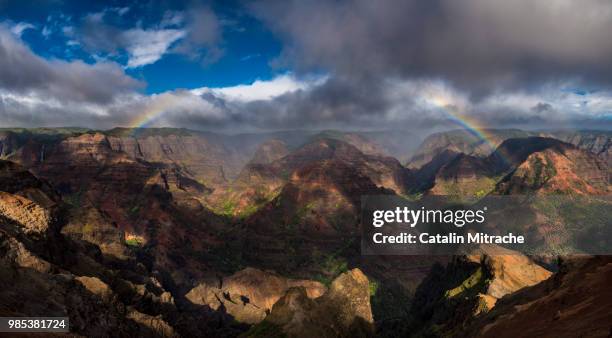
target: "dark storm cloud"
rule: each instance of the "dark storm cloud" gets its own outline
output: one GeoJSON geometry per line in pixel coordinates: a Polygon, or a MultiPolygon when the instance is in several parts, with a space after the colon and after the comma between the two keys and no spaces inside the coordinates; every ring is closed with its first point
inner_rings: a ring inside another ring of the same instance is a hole
{"type": "Polygon", "coordinates": [[[540,102],[539,103],[532,107],[531,110],[536,113],[540,114],[549,112],[554,111],[554,109],[552,105],[548,103],[544,103],[540,102]]]}
{"type": "Polygon", "coordinates": [[[384,117],[384,108],[388,103],[382,100],[383,95],[374,91],[382,92],[385,88],[369,87],[335,78],[326,81],[316,80],[302,82],[304,89],[289,90],[271,98],[242,100],[234,96],[227,97],[221,93],[208,92],[198,95],[183,91],[168,92],[151,100],[158,100],[166,106],[173,106],[157,122],[161,124],[182,126],[205,129],[210,128],[221,128],[231,130],[246,130],[261,129],[268,130],[294,128],[322,128],[328,126],[348,127],[357,125],[365,120],[370,123],[377,117],[384,117]]]}
{"type": "Polygon", "coordinates": [[[323,125],[337,124],[356,125],[364,116],[373,118],[383,113],[388,104],[383,98],[383,87],[376,85],[369,86],[360,83],[338,78],[333,78],[320,85],[308,90],[303,90],[282,95],[272,100],[251,102],[241,107],[251,118],[251,122],[259,126],[270,126],[278,128],[289,126],[294,128],[302,126],[315,127],[323,125]]]}
{"type": "Polygon", "coordinates": [[[58,101],[103,104],[111,102],[117,94],[127,91],[133,91],[142,87],[142,83],[126,75],[118,65],[111,63],[101,63],[90,65],[80,61],[69,62],[58,60],[46,60],[36,55],[18,39],[9,32],[8,28],[0,25],[0,90],[10,93],[34,95],[40,98],[52,98],[58,101]]]}
{"type": "MultiPolygon", "coordinates": [[[[51,127],[72,126],[95,127],[106,127],[113,126],[109,123],[109,116],[98,115],[94,114],[87,114],[81,106],[75,104],[57,105],[33,104],[25,104],[21,101],[13,98],[0,95],[0,127],[32,127],[47,126],[51,127]]],[[[117,121],[118,116],[114,116],[112,121],[117,121]]]]}
{"type": "Polygon", "coordinates": [[[201,58],[204,63],[212,63],[218,60],[223,54],[223,49],[219,46],[222,39],[222,32],[223,28],[219,19],[215,13],[208,7],[198,6],[190,9],[185,13],[186,27],[187,34],[185,38],[175,49],[176,52],[182,53],[192,57],[201,58]]]}
{"type": "Polygon", "coordinates": [[[213,125],[217,128],[246,131],[255,130],[299,129],[304,128],[323,129],[328,128],[343,129],[416,128],[420,126],[430,126],[446,122],[446,118],[434,111],[424,114],[423,108],[411,99],[418,94],[418,85],[411,85],[409,90],[401,89],[400,95],[389,95],[390,91],[397,90],[397,84],[392,81],[370,82],[356,82],[349,78],[333,77],[326,80],[313,81],[302,89],[287,92],[272,98],[242,101],[209,93],[203,94],[199,97],[210,104],[211,108],[205,109],[209,114],[178,112],[166,114],[165,118],[176,125],[205,128],[213,125]],[[394,117],[394,112],[400,113],[394,117]]]}
{"type": "Polygon", "coordinates": [[[419,1],[415,0],[398,0],[302,1],[257,1],[252,6],[255,15],[265,21],[286,43],[283,61],[306,70],[322,67],[333,73],[354,76],[402,76],[443,78],[462,88],[477,93],[497,88],[522,88],[550,81],[570,79],[608,85],[612,80],[612,2],[604,0],[571,1],[563,0],[539,1],[523,0],[509,1],[471,0],[462,1],[446,0],[419,1]]]}
{"type": "Polygon", "coordinates": [[[95,52],[117,53],[119,49],[127,47],[128,42],[123,35],[121,29],[104,23],[103,21],[104,13],[98,13],[85,16],[74,37],[80,41],[88,50],[95,52]]]}

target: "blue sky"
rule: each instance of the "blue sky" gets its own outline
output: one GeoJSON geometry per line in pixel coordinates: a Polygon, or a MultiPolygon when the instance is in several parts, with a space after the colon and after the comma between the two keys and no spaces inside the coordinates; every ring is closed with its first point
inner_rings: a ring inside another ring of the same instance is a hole
{"type": "MultiPolygon", "coordinates": [[[[221,28],[214,47],[219,49],[220,56],[214,60],[202,60],[202,55],[188,55],[173,50],[181,39],[169,42],[167,48],[157,59],[138,66],[128,67],[129,53],[121,47],[111,53],[93,50],[84,45],[75,32],[87,21],[86,16],[102,15],[101,23],[122,30],[138,28],[151,31],[184,30],[187,24],[180,14],[191,9],[192,3],[170,2],[166,4],[155,3],[155,5],[116,1],[98,3],[86,1],[49,1],[21,2],[13,1],[3,5],[0,20],[8,21],[28,27],[21,32],[22,38],[36,54],[49,58],[56,58],[68,60],[80,59],[88,63],[94,63],[103,58],[114,61],[126,66],[126,73],[147,83],[145,93],[158,93],[178,88],[223,87],[252,82],[258,79],[270,79],[276,74],[282,73],[287,70],[280,67],[272,68],[271,61],[281,53],[281,44],[261,22],[248,15],[232,1],[221,3],[204,3],[200,5],[214,13],[221,28]],[[175,15],[175,21],[162,28],[164,17],[172,21],[171,15],[175,15]]],[[[200,52],[205,54],[206,50],[200,52]]]]}
{"type": "Polygon", "coordinates": [[[298,128],[388,129],[441,129],[458,127],[454,120],[473,121],[483,127],[506,128],[611,128],[612,96],[612,2],[593,0],[570,2],[564,0],[495,2],[488,0],[385,0],[318,0],[136,1],[0,0],[0,126],[55,126],[76,125],[93,128],[132,127],[141,125],[183,127],[206,130],[274,130],[298,128]]]}

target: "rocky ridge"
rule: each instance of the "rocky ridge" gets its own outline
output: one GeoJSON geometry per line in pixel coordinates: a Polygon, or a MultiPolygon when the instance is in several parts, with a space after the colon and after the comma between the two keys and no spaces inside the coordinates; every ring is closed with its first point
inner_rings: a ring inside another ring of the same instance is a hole
{"type": "Polygon", "coordinates": [[[455,335],[461,332],[463,328],[479,316],[492,310],[500,299],[519,290],[539,283],[549,278],[551,273],[522,254],[498,247],[483,245],[473,249],[467,254],[455,257],[446,267],[434,266],[429,276],[425,278],[416,293],[412,307],[417,319],[412,329],[418,331],[422,334],[447,335],[455,335]]]}
{"type": "Polygon", "coordinates": [[[371,310],[368,278],[358,269],[353,269],[337,277],[332,283],[328,291],[318,298],[312,299],[304,287],[293,287],[274,305],[270,314],[262,323],[253,327],[246,335],[252,337],[278,337],[282,336],[295,337],[369,337],[374,335],[373,317],[371,310]]]}
{"type": "Polygon", "coordinates": [[[557,273],[542,283],[523,289],[500,300],[492,311],[481,317],[468,326],[461,336],[470,337],[476,336],[481,337],[549,336],[560,337],[609,337],[612,314],[604,309],[609,308],[612,303],[612,293],[607,284],[612,276],[612,264],[609,257],[574,257],[563,260],[557,273]]]}

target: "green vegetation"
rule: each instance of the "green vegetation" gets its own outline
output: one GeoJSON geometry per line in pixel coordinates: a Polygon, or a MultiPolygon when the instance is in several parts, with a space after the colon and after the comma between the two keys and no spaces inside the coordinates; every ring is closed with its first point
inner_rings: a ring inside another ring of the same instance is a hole
{"type": "Polygon", "coordinates": [[[552,234],[553,237],[560,236],[564,241],[548,241],[543,246],[549,254],[562,255],[578,251],[591,252],[599,252],[607,246],[612,235],[609,224],[612,215],[611,201],[608,197],[560,195],[548,195],[544,197],[534,198],[529,207],[544,219],[546,223],[555,225],[559,230],[552,234]]]}
{"type": "Polygon", "coordinates": [[[533,177],[530,178],[529,184],[533,187],[538,188],[542,186],[549,180],[556,175],[556,171],[552,162],[549,158],[546,158],[546,164],[544,164],[541,158],[538,156],[530,159],[530,164],[533,168],[534,172],[533,177]]]}
{"type": "Polygon", "coordinates": [[[234,201],[233,196],[230,196],[221,201],[217,204],[216,202],[215,205],[211,205],[211,211],[218,215],[226,217],[231,217],[235,216],[235,212],[237,208],[237,203],[234,201]]]}
{"type": "Polygon", "coordinates": [[[398,194],[398,196],[406,200],[411,201],[417,201],[421,200],[423,196],[423,192],[419,191],[420,192],[417,192],[409,194],[401,194],[403,193],[398,194]]]}
{"type": "Polygon", "coordinates": [[[140,209],[140,207],[141,206],[137,205],[133,207],[129,210],[129,212],[131,215],[135,215],[138,214],[138,213],[140,209]]]}
{"type": "Polygon", "coordinates": [[[453,197],[460,201],[464,199],[479,199],[485,196],[494,189],[500,177],[481,177],[476,179],[463,182],[459,182],[452,180],[441,180],[436,183],[436,189],[438,189],[438,193],[444,195],[453,197]]]}
{"type": "Polygon", "coordinates": [[[465,292],[466,291],[474,288],[480,284],[484,283],[482,267],[479,267],[476,271],[465,280],[458,286],[452,289],[446,291],[445,296],[447,298],[453,298],[465,292]]]}
{"type": "Polygon", "coordinates": [[[321,272],[313,277],[316,280],[327,286],[331,285],[331,282],[339,275],[349,270],[348,263],[342,255],[352,246],[355,240],[354,238],[349,238],[345,244],[334,251],[330,253],[324,253],[315,247],[312,253],[311,259],[315,268],[321,272]]]}
{"type": "Polygon", "coordinates": [[[245,264],[242,258],[242,252],[237,248],[227,246],[223,247],[214,248],[204,255],[193,256],[196,257],[201,257],[207,263],[211,263],[217,267],[221,271],[229,273],[234,273],[245,268],[245,264]]]}
{"type": "Polygon", "coordinates": [[[279,189],[272,191],[264,191],[261,189],[257,189],[255,198],[253,204],[249,205],[241,211],[238,216],[242,219],[246,218],[250,216],[256,212],[262,207],[275,199],[279,195],[280,191],[279,189]]]}
{"type": "Polygon", "coordinates": [[[251,204],[253,205],[249,205],[239,213],[239,217],[245,219],[243,218],[247,218],[257,212],[262,206],[261,204],[251,204]]]}
{"type": "Polygon", "coordinates": [[[227,216],[233,216],[236,208],[237,208],[237,206],[235,202],[231,200],[227,200],[222,204],[221,209],[221,214],[227,216]]]}
{"type": "Polygon", "coordinates": [[[249,331],[248,331],[238,337],[245,338],[255,338],[259,337],[274,338],[282,338],[286,337],[286,336],[277,325],[265,320],[260,323],[251,327],[249,331]]]}
{"type": "Polygon", "coordinates": [[[343,273],[348,271],[348,265],[346,261],[343,257],[337,257],[329,256],[324,262],[323,266],[324,270],[334,277],[334,278],[343,273]]]}
{"type": "Polygon", "coordinates": [[[487,191],[483,189],[479,190],[475,192],[475,197],[478,199],[480,199],[484,197],[488,194],[488,191],[487,191]]]}
{"type": "Polygon", "coordinates": [[[311,211],[313,211],[316,207],[316,206],[315,202],[311,202],[306,205],[298,209],[295,213],[294,218],[291,223],[298,224],[299,224],[303,222],[311,211]]]}
{"type": "Polygon", "coordinates": [[[76,208],[81,208],[82,204],[82,199],[83,191],[82,189],[78,191],[78,192],[67,195],[64,196],[63,199],[66,203],[76,208]]]}
{"type": "Polygon", "coordinates": [[[369,291],[370,297],[375,297],[379,287],[379,283],[378,282],[374,280],[370,280],[369,283],[369,291]]]}
{"type": "Polygon", "coordinates": [[[356,224],[359,222],[358,217],[353,214],[352,212],[345,209],[343,210],[336,208],[332,216],[328,220],[331,225],[334,229],[336,231],[340,234],[344,233],[346,230],[346,224],[356,224]]]}
{"type": "Polygon", "coordinates": [[[281,173],[280,174],[281,178],[285,179],[283,180],[288,180],[290,176],[291,172],[288,170],[287,169],[283,169],[281,173]]]}
{"type": "MultiPolygon", "coordinates": [[[[218,215],[230,218],[244,219],[254,214],[262,207],[276,198],[280,191],[279,189],[272,191],[268,191],[260,187],[256,189],[252,203],[250,203],[243,208],[239,207],[240,192],[234,193],[233,194],[234,188],[230,187],[226,190],[226,195],[224,199],[214,205],[210,206],[211,210],[218,215]]],[[[281,203],[278,200],[277,203],[281,203]]]]}
{"type": "MultiPolygon", "coordinates": [[[[411,319],[410,309],[410,305],[412,301],[410,293],[405,286],[400,284],[396,279],[389,279],[378,281],[370,279],[369,292],[370,290],[370,300],[374,317],[378,321],[388,321],[409,323],[411,319]]],[[[392,335],[380,335],[384,337],[404,337],[411,336],[407,332],[395,331],[400,328],[394,328],[392,335]]]]}
{"type": "Polygon", "coordinates": [[[486,313],[490,311],[491,310],[488,306],[486,301],[482,298],[479,298],[479,299],[476,305],[475,313],[478,314],[486,313]]]}
{"type": "Polygon", "coordinates": [[[125,244],[130,247],[137,248],[141,247],[145,244],[144,243],[141,239],[137,238],[131,238],[125,240],[125,244]]]}

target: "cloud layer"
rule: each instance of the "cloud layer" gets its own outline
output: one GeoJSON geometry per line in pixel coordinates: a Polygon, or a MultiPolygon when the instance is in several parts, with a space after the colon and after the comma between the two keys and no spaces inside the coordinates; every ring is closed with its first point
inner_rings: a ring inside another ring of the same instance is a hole
{"type": "Polygon", "coordinates": [[[463,89],[488,92],[492,88],[514,88],[567,79],[581,80],[609,85],[612,80],[612,40],[608,37],[612,29],[612,3],[604,0],[571,1],[567,0],[535,1],[526,0],[508,1],[471,0],[462,1],[446,0],[419,1],[415,0],[395,0],[375,1],[361,0],[339,1],[289,1],[257,1],[253,6],[254,12],[285,40],[286,46],[283,61],[305,69],[324,67],[332,72],[346,76],[365,77],[400,76],[442,78],[463,89]]]}
{"type": "Polygon", "coordinates": [[[127,53],[127,61],[108,57],[96,63],[41,58],[21,40],[21,33],[35,26],[25,23],[0,26],[0,124],[7,126],[56,126],[77,125],[95,128],[130,126],[148,116],[148,126],[170,126],[203,129],[247,130],[305,128],[350,128],[370,129],[393,128],[449,128],[457,117],[472,120],[489,127],[586,127],[611,128],[612,96],[612,2],[602,0],[568,1],[564,0],[495,2],[480,0],[453,1],[449,0],[416,1],[392,0],[298,1],[257,1],[246,9],[263,23],[282,41],[283,52],[273,63],[294,71],[281,72],[271,79],[222,88],[178,89],[154,95],[143,94],[144,83],[126,74],[126,68],[135,68],[154,63],[169,53],[179,53],[204,63],[213,62],[222,56],[223,23],[209,7],[198,7],[183,11],[165,11],[155,25],[120,28],[107,22],[106,15],[129,16],[130,8],[116,8],[89,15],[76,27],[65,31],[94,54],[127,53]]]}
{"type": "Polygon", "coordinates": [[[36,55],[5,27],[0,25],[0,89],[14,94],[38,96],[42,99],[50,99],[64,102],[101,103],[107,103],[115,98],[118,93],[135,90],[142,86],[140,82],[126,75],[118,65],[113,63],[98,63],[92,66],[81,61],[68,62],[60,60],[46,60],[36,55]]]}

